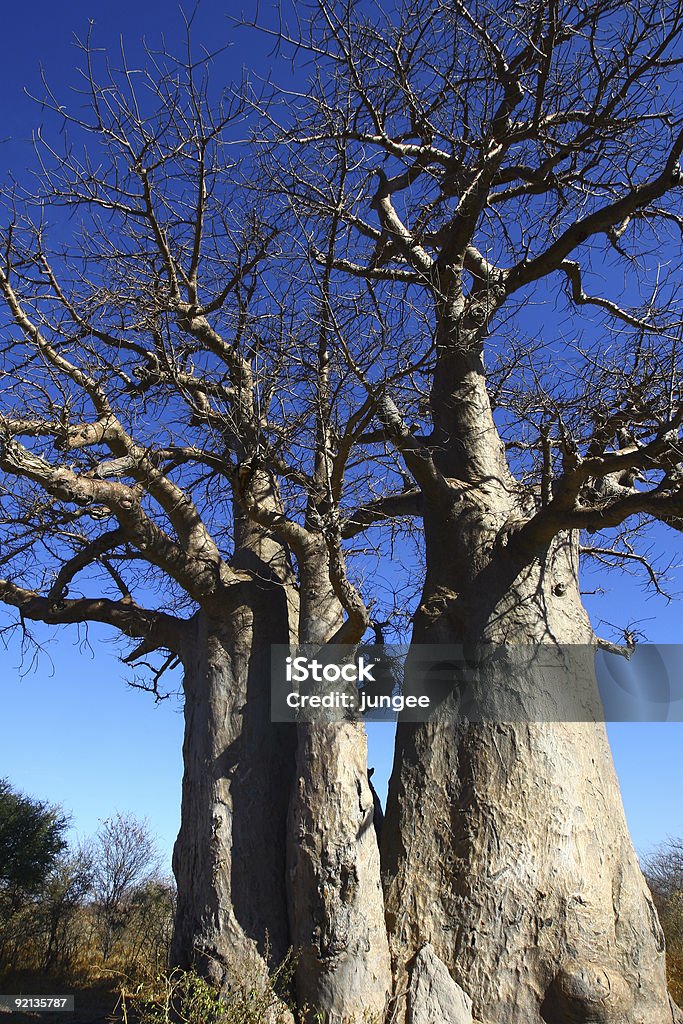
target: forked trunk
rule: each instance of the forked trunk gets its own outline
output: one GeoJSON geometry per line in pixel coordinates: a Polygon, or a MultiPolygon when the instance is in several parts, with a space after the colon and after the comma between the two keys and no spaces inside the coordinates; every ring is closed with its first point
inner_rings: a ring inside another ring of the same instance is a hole
{"type": "MultiPolygon", "coordinates": [[[[242,515],[235,495],[235,567],[245,571],[245,582],[231,586],[219,622],[199,611],[188,624],[183,640],[185,727],[181,827],[174,849],[173,866],[179,892],[172,953],[174,963],[191,966],[226,990],[267,986],[269,976],[288,956],[291,946],[287,908],[286,879],[287,814],[294,778],[296,747],[295,726],[270,722],[270,645],[287,643],[297,630],[297,599],[287,552],[281,544],[242,515]]],[[[251,480],[252,495],[266,507],[280,507],[273,479],[263,472],[251,480]]]]}
{"type": "MultiPolygon", "coordinates": [[[[458,984],[472,997],[475,1020],[496,1024],[666,1024],[673,1019],[666,988],[662,932],[629,837],[604,725],[577,721],[553,721],[545,696],[535,690],[535,674],[517,673],[519,696],[513,721],[495,720],[468,725],[442,722],[400,725],[382,840],[387,914],[397,986],[405,991],[412,958],[425,943],[431,944],[458,984]]],[[[496,546],[500,529],[514,511],[496,488],[474,491],[441,515],[427,513],[427,544],[432,566],[415,623],[414,644],[498,644],[496,669],[489,682],[500,684],[506,648],[511,666],[516,662],[515,645],[583,645],[588,655],[594,638],[577,589],[577,547],[571,537],[559,537],[545,555],[524,559],[496,546]]],[[[590,696],[595,683],[591,664],[576,679],[590,696]]]]}

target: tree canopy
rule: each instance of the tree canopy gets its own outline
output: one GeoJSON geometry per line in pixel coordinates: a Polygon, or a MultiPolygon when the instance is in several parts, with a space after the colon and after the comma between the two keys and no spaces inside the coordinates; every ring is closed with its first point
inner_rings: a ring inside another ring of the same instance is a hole
{"type": "Polygon", "coordinates": [[[13,789],[7,779],[0,779],[0,887],[4,893],[13,896],[18,892],[28,896],[39,892],[60,854],[67,846],[64,833],[68,826],[68,818],[57,808],[22,794],[13,789]]]}
{"type": "MultiPolygon", "coordinates": [[[[44,102],[63,122],[62,139],[40,135],[40,182],[35,192],[20,183],[7,191],[2,284],[6,312],[2,467],[10,484],[3,496],[3,598],[26,615],[56,622],[104,619],[131,635],[172,646],[174,611],[222,601],[234,539],[233,494],[238,486],[253,518],[299,549],[309,534],[325,534],[348,615],[368,619],[341,563],[359,547],[349,542],[378,521],[393,535],[427,489],[435,495],[445,479],[509,473],[532,503],[519,517],[518,543],[531,547],[570,527],[599,534],[584,550],[607,564],[641,565],[657,587],[665,585],[633,537],[650,517],[678,527],[679,312],[675,262],[680,231],[677,45],[681,14],[675,5],[594,3],[587,6],[425,5],[416,1],[388,12],[323,4],[298,24],[283,6],[278,55],[299,59],[294,90],[239,82],[217,100],[206,77],[206,58],[151,54],[143,73],[103,64],[90,42],[83,43],[87,108],[72,112],[48,90],[44,102]],[[243,485],[257,464],[275,477],[284,504],[276,521],[243,485]],[[471,364],[466,390],[453,390],[458,370],[442,332],[452,330],[471,364]],[[507,451],[503,466],[480,426],[489,416],[507,451]],[[151,608],[144,606],[156,587],[164,596],[151,608]],[[486,402],[473,384],[486,380],[486,402]]],[[[388,595],[376,618],[393,618],[401,602],[388,595]]],[[[388,549],[376,530],[362,548],[388,549]]]]}

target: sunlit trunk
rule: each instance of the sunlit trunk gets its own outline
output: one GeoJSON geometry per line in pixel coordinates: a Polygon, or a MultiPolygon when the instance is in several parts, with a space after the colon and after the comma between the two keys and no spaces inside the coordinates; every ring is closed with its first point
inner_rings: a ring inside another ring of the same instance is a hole
{"type": "Polygon", "coordinates": [[[287,955],[290,946],[286,893],[286,817],[294,771],[295,728],[270,724],[270,643],[286,636],[287,622],[282,590],[255,594],[254,584],[246,584],[242,597],[220,623],[211,622],[201,613],[195,617],[185,642],[185,739],[181,829],[175,846],[173,862],[178,888],[178,903],[173,946],[173,962],[194,967],[226,989],[265,983],[268,970],[276,969],[287,955]],[[268,619],[264,618],[264,600],[268,600],[268,619]]]}
{"type": "MultiPolygon", "coordinates": [[[[290,826],[288,891],[292,937],[297,957],[297,995],[300,1006],[308,1006],[310,1020],[325,1024],[382,1019],[392,984],[376,832],[373,826],[373,803],[367,772],[367,744],[363,725],[350,723],[299,724],[296,779],[290,811],[290,826]]],[[[343,618],[341,607],[331,591],[326,558],[313,558],[301,571],[302,610],[300,639],[303,643],[321,644],[333,634],[343,618]]]]}
{"type": "MultiPolygon", "coordinates": [[[[252,574],[252,579],[231,587],[218,621],[199,611],[187,626],[182,642],[185,728],[181,826],[172,859],[179,893],[171,959],[177,964],[194,967],[225,990],[267,986],[269,977],[291,953],[286,886],[287,812],[294,779],[296,740],[295,726],[271,723],[270,694],[271,644],[287,644],[296,629],[297,599],[287,553],[281,544],[237,512],[235,524],[236,549],[233,565],[252,574]]],[[[267,506],[280,502],[271,479],[263,473],[252,480],[255,497],[267,506]]]]}
{"type": "MultiPolygon", "coordinates": [[[[381,846],[388,920],[397,985],[404,986],[414,954],[428,942],[473,1002],[474,1019],[493,1024],[667,1024],[673,1019],[666,989],[662,933],[627,830],[604,724],[551,721],[545,698],[534,689],[537,676],[518,673],[521,709],[513,722],[400,724],[381,846]]],[[[426,512],[428,575],[414,630],[414,644],[499,645],[493,684],[506,676],[504,649],[509,650],[510,676],[521,646],[586,645],[576,649],[577,683],[592,693],[592,631],[581,602],[577,579],[577,545],[571,537],[558,537],[549,551],[527,558],[509,553],[501,543],[505,525],[524,513],[498,485],[485,484],[440,513],[426,512]]]]}

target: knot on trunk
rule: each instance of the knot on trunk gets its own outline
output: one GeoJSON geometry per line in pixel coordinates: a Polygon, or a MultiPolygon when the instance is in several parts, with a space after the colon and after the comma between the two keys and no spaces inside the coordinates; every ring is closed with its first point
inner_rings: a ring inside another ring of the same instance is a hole
{"type": "MultiPolygon", "coordinates": [[[[462,624],[459,603],[460,595],[456,592],[439,585],[419,606],[414,615],[414,623],[421,623],[423,629],[430,629],[444,627],[448,630],[459,630],[462,624]]],[[[434,637],[431,642],[439,642],[434,637]]]]}

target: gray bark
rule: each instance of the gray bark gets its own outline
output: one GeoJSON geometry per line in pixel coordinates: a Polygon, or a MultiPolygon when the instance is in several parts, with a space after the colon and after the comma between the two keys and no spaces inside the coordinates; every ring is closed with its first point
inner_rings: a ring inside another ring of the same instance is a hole
{"type": "MultiPolygon", "coordinates": [[[[465,725],[440,723],[400,725],[383,834],[383,872],[395,977],[398,989],[405,988],[407,964],[424,943],[431,943],[457,983],[472,997],[474,1018],[499,1024],[670,1024],[661,929],[629,838],[604,724],[542,721],[547,708],[537,702],[532,677],[519,696],[529,721],[465,725]]],[[[591,644],[594,638],[577,589],[577,545],[572,537],[558,536],[548,552],[520,553],[500,545],[508,523],[525,512],[495,478],[470,489],[448,508],[425,511],[429,571],[414,631],[415,643],[507,644],[513,660],[515,644],[591,644]]],[[[584,673],[582,686],[595,686],[591,673],[584,673]]]]}
{"type": "MultiPolygon", "coordinates": [[[[289,882],[288,890],[292,939],[297,959],[296,983],[299,1006],[310,1008],[312,1019],[330,1024],[357,1020],[382,1021],[392,984],[377,839],[373,823],[373,801],[367,774],[367,746],[364,726],[350,723],[323,723],[298,725],[296,784],[290,809],[289,882]]],[[[331,591],[327,564],[324,555],[302,566],[301,593],[301,642],[323,644],[337,630],[343,618],[341,606],[331,591]]]]}
{"type": "MultiPolygon", "coordinates": [[[[301,594],[295,594],[287,553],[263,529],[237,515],[235,565],[253,573],[253,581],[232,588],[232,602],[217,623],[198,613],[184,640],[186,738],[182,823],[174,854],[174,869],[178,884],[178,909],[174,941],[174,961],[194,965],[224,988],[267,983],[267,974],[291,951],[295,952],[297,1000],[318,1020],[333,1022],[383,1012],[391,980],[377,842],[372,823],[372,797],[368,786],[366,743],[362,726],[340,725],[289,727],[270,723],[270,645],[292,641],[324,643],[344,619],[341,607],[333,592],[323,543],[300,555],[301,594]]],[[[277,494],[264,474],[251,481],[252,498],[267,508],[277,506],[277,494]]]]}
{"type": "MultiPolygon", "coordinates": [[[[181,825],[172,860],[179,893],[172,952],[174,963],[194,967],[225,990],[267,986],[269,973],[277,969],[291,951],[286,892],[287,811],[294,778],[296,728],[270,722],[270,649],[272,643],[288,643],[296,629],[297,604],[287,552],[281,544],[237,512],[235,527],[236,551],[233,564],[252,573],[252,580],[233,586],[219,622],[200,610],[187,625],[182,644],[185,704],[184,768],[181,825]]],[[[259,473],[250,483],[256,497],[268,507],[279,502],[270,477],[259,473]]],[[[283,1019],[280,1007],[276,1019],[283,1019]]]]}
{"type": "Polygon", "coordinates": [[[377,840],[373,822],[373,803],[367,780],[366,741],[363,724],[333,723],[299,727],[298,784],[291,809],[290,888],[290,913],[293,936],[298,950],[297,993],[300,1005],[315,1007],[326,1023],[339,1024],[343,1021],[382,1021],[391,988],[391,975],[377,840]]]}
{"type": "MultiPolygon", "coordinates": [[[[407,967],[417,951],[429,942],[473,1003],[473,1016],[492,1024],[670,1024],[671,1012],[666,988],[663,935],[629,837],[604,724],[550,721],[546,702],[537,691],[534,674],[520,673],[515,716],[472,725],[443,722],[399,725],[382,840],[382,864],[395,984],[399,994],[407,988],[407,967]]],[[[535,498],[512,478],[489,404],[480,344],[457,303],[447,298],[440,311],[432,405],[436,466],[450,482],[451,491],[424,498],[427,570],[421,604],[415,616],[413,642],[419,644],[496,645],[497,669],[484,682],[494,693],[505,679],[504,651],[513,665],[517,645],[583,645],[586,652],[595,640],[579,594],[577,538],[560,533],[544,548],[530,551],[514,541],[514,526],[535,514],[535,498]]],[[[589,664],[576,682],[590,699],[596,683],[589,664]]]]}
{"type": "Polygon", "coordinates": [[[173,962],[194,967],[225,990],[266,984],[268,971],[278,968],[290,948],[286,895],[286,820],[295,760],[295,728],[270,723],[269,662],[270,642],[281,639],[287,624],[283,590],[257,593],[254,585],[245,585],[245,592],[222,624],[209,621],[202,612],[194,618],[185,641],[185,730],[181,828],[174,850],[173,865],[178,887],[178,904],[173,946],[173,962]],[[270,628],[265,627],[266,599],[270,628]]]}
{"type": "Polygon", "coordinates": [[[472,1024],[471,1000],[453,980],[444,964],[436,955],[432,947],[427,943],[417,954],[412,965],[408,998],[407,1024],[472,1024]]]}

